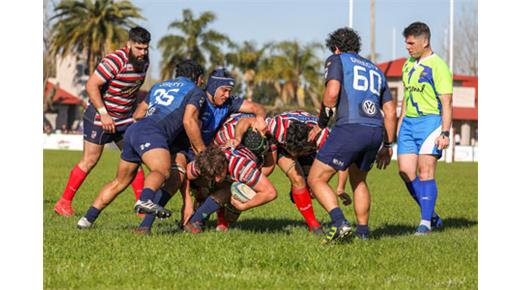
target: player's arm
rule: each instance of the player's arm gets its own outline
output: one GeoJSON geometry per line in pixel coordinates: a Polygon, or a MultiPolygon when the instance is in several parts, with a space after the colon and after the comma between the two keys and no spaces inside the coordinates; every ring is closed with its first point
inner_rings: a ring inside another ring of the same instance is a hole
{"type": "Polygon", "coordinates": [[[241,202],[232,197],[231,202],[234,207],[241,211],[244,211],[264,204],[269,202],[273,200],[278,196],[276,190],[267,177],[261,174],[257,182],[252,188],[257,194],[250,200],[244,203],[241,202]]]}
{"type": "Polygon", "coordinates": [[[183,201],[183,204],[181,209],[182,217],[182,224],[185,225],[188,223],[189,219],[193,213],[193,200],[190,193],[190,181],[189,179],[185,179],[180,189],[183,201]]]}
{"type": "Polygon", "coordinates": [[[96,109],[100,115],[103,129],[109,133],[115,133],[115,123],[108,113],[101,96],[100,89],[107,81],[101,77],[95,72],[91,75],[86,84],[86,91],[90,101],[96,109]]]}
{"type": "Polygon", "coordinates": [[[401,106],[401,110],[400,115],[398,119],[397,128],[397,136],[399,135],[399,131],[403,121],[403,119],[406,113],[406,99],[404,96],[402,102],[401,106]]]}
{"type": "Polygon", "coordinates": [[[259,132],[264,135],[266,133],[267,127],[265,120],[266,116],[266,112],[264,107],[261,105],[252,101],[244,100],[239,109],[239,112],[247,113],[251,113],[255,114],[255,121],[252,125],[252,127],[256,129],[259,132]]]}
{"type": "Polygon", "coordinates": [[[392,145],[395,140],[396,122],[397,124],[396,111],[396,106],[395,101],[392,97],[387,85],[385,81],[385,86],[381,94],[382,109],[384,114],[384,126],[385,132],[384,137],[384,141],[383,145],[380,149],[376,158],[377,162],[377,169],[386,169],[390,162],[392,157],[393,153],[392,145]]]}
{"type": "Polygon", "coordinates": [[[437,138],[436,143],[439,149],[446,149],[449,145],[449,132],[451,127],[452,121],[452,94],[441,94],[440,99],[442,106],[442,110],[441,114],[442,118],[441,132],[446,132],[437,138]],[[448,134],[447,136],[444,134],[448,134]]]}
{"type": "Polygon", "coordinates": [[[241,118],[237,123],[235,127],[235,136],[234,138],[236,142],[236,145],[240,144],[243,136],[247,130],[248,128],[253,127],[254,123],[256,122],[256,118],[254,117],[249,117],[247,118],[241,118]]]}
{"type": "Polygon", "coordinates": [[[314,141],[322,129],[326,127],[330,119],[333,117],[339,94],[340,94],[341,84],[338,80],[332,79],[327,82],[323,97],[323,101],[321,106],[319,118],[318,125],[313,128],[309,133],[308,137],[308,141],[310,142],[314,141]]]}

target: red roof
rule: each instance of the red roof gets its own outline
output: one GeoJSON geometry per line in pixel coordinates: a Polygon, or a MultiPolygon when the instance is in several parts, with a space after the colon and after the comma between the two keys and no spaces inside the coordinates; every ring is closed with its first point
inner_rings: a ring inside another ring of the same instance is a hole
{"type": "MultiPolygon", "coordinates": [[[[474,76],[454,75],[453,79],[456,83],[463,87],[475,87],[475,108],[463,108],[453,107],[453,120],[473,120],[478,121],[478,77],[474,76]]],[[[401,58],[387,62],[378,65],[383,72],[387,78],[401,78],[402,74],[402,68],[407,59],[408,58],[401,58]]]]}
{"type": "MultiPolygon", "coordinates": [[[[79,97],[72,94],[65,90],[60,87],[58,87],[57,91],[54,96],[53,99],[54,103],[58,101],[62,104],[70,105],[74,105],[83,104],[83,100],[79,97]]],[[[44,96],[48,96],[51,92],[55,85],[51,81],[47,81],[45,88],[44,96]]]]}

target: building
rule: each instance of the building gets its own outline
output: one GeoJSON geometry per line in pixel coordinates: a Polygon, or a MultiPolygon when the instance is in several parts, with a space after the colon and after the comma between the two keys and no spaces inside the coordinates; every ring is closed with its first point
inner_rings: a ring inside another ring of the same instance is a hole
{"type": "MultiPolygon", "coordinates": [[[[478,141],[478,77],[474,76],[453,75],[453,125],[455,140],[460,140],[460,145],[464,146],[471,145],[477,145],[478,141]]],[[[397,111],[399,117],[400,110],[404,94],[404,87],[402,81],[402,68],[407,58],[401,58],[395,60],[383,63],[378,65],[385,75],[393,97],[397,99],[397,111]]]]}

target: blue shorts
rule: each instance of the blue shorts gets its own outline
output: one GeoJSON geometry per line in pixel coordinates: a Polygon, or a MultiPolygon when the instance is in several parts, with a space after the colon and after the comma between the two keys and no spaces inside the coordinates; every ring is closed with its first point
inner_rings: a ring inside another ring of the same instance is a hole
{"type": "Polygon", "coordinates": [[[183,154],[186,158],[187,164],[195,159],[195,154],[191,146],[191,144],[188,137],[187,136],[187,135],[184,130],[183,132],[176,137],[170,149],[172,156],[178,153],[179,153],[183,154]]]}
{"type": "Polygon", "coordinates": [[[147,119],[144,119],[133,124],[128,128],[124,137],[123,150],[122,148],[121,159],[129,162],[138,163],[142,162],[141,156],[148,151],[158,148],[162,148],[169,150],[168,140],[165,132],[152,121],[147,119]]]}
{"type": "Polygon", "coordinates": [[[437,156],[439,159],[442,155],[442,150],[439,150],[435,144],[435,139],[441,134],[442,117],[438,115],[426,115],[428,116],[414,117],[404,117],[399,132],[397,146],[397,155],[406,154],[414,154],[418,155],[423,154],[429,154],[437,156]]]}
{"type": "Polygon", "coordinates": [[[337,170],[344,171],[352,164],[356,164],[359,169],[366,172],[370,170],[376,158],[379,149],[383,141],[383,129],[380,127],[374,127],[356,124],[343,124],[334,127],[331,131],[330,135],[317,155],[317,159],[337,170]]]}
{"type": "Polygon", "coordinates": [[[114,133],[108,133],[103,130],[102,126],[94,124],[95,117],[96,111],[93,106],[89,106],[85,112],[83,118],[83,136],[84,140],[95,144],[102,145],[113,142],[117,143],[122,140],[126,130],[134,123],[129,123],[117,126],[115,126],[116,132],[114,133]]]}

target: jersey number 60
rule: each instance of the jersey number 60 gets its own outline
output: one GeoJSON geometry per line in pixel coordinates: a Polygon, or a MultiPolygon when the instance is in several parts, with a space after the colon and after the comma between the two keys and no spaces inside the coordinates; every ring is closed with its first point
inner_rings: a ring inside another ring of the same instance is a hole
{"type": "Polygon", "coordinates": [[[370,91],[380,97],[380,91],[381,87],[382,79],[379,73],[373,70],[369,69],[369,73],[370,83],[366,75],[367,68],[357,65],[353,67],[354,76],[353,81],[353,89],[361,91],[366,91],[370,86],[370,91]],[[377,77],[377,82],[375,81],[377,77]],[[375,87],[377,84],[377,88],[375,87]]]}

